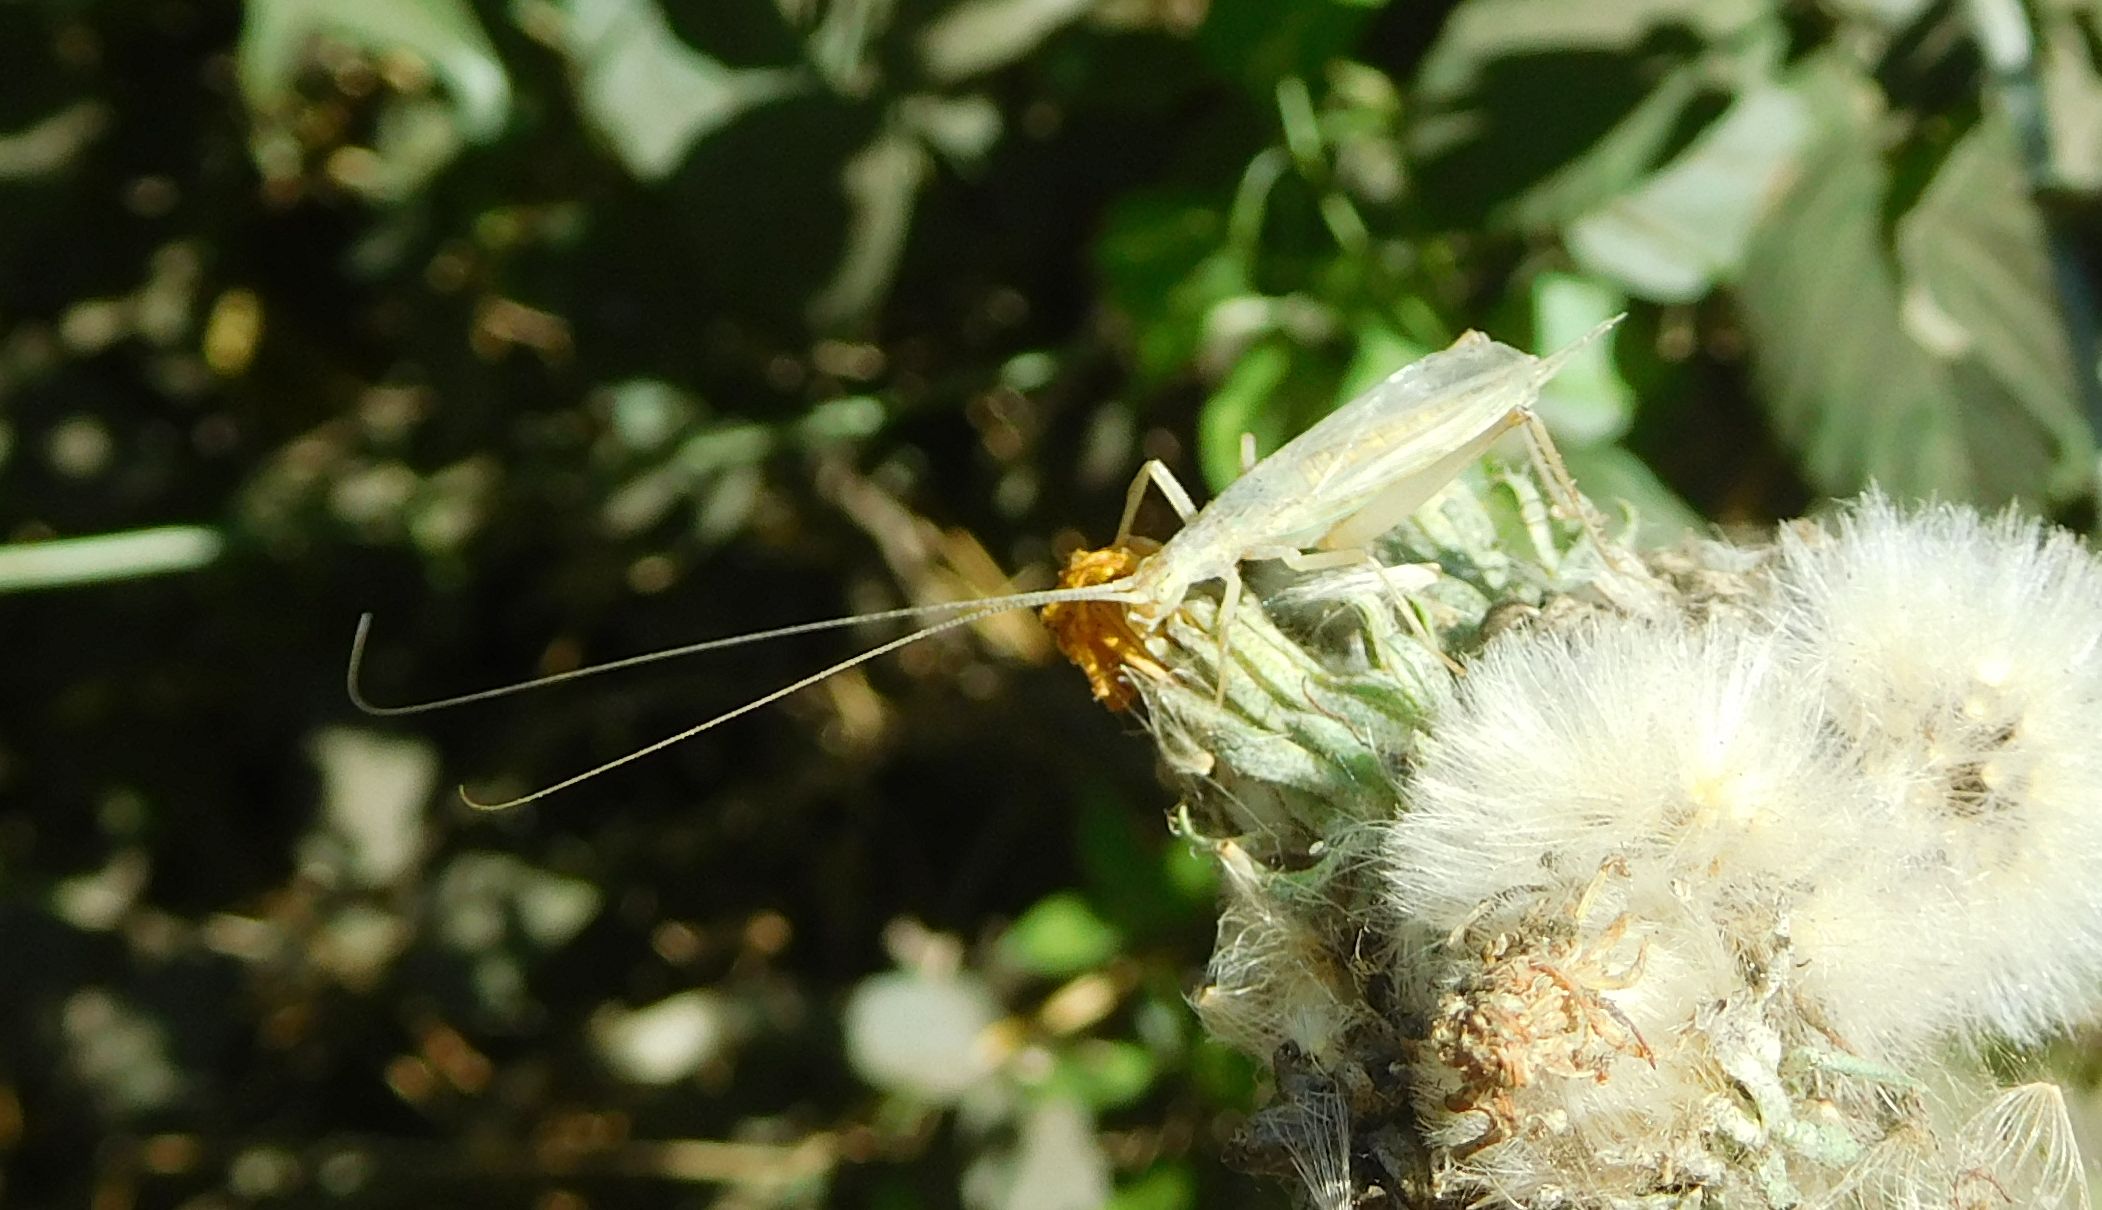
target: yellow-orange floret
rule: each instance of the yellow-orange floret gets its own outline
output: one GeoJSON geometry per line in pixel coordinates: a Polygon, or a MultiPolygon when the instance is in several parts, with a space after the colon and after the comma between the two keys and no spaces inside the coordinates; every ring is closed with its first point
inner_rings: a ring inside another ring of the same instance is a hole
{"type": "MultiPolygon", "coordinates": [[[[1088,677],[1094,697],[1114,712],[1128,709],[1136,693],[1130,683],[1119,674],[1128,666],[1154,676],[1166,673],[1148,654],[1141,637],[1129,623],[1125,604],[1113,601],[1082,601],[1050,604],[1041,609],[1041,618],[1064,655],[1088,677]]],[[[1091,587],[1124,578],[1137,568],[1143,553],[1125,545],[1093,550],[1074,550],[1058,580],[1059,588],[1091,587]]]]}

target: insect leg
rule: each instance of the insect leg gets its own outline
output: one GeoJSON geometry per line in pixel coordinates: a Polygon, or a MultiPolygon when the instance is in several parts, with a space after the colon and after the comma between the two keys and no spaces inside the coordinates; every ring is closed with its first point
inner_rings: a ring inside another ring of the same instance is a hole
{"type": "Polygon", "coordinates": [[[1120,546],[1126,543],[1149,484],[1156,487],[1186,524],[1198,511],[1191,497],[1162,461],[1148,458],[1129,486],[1125,505],[1113,546],[1120,546]]]}
{"type": "Polygon", "coordinates": [[[1562,498],[1562,503],[1571,511],[1590,542],[1615,569],[1626,574],[1647,575],[1643,570],[1631,563],[1618,547],[1609,543],[1605,535],[1603,521],[1597,511],[1577,487],[1546,426],[1531,409],[1527,408],[1523,412],[1529,450],[1546,480],[1562,498]]]}
{"type": "MultiPolygon", "coordinates": [[[[1383,564],[1366,548],[1305,552],[1293,550],[1278,553],[1273,556],[1293,571],[1307,572],[1364,566],[1374,574],[1395,610],[1408,629],[1456,675],[1464,674],[1464,668],[1445,652],[1435,633],[1403,590],[1396,585],[1390,573],[1400,569],[1383,564]]],[[[1420,565],[1405,565],[1414,569],[1420,565]]]]}
{"type": "Polygon", "coordinates": [[[1228,638],[1241,596],[1243,586],[1237,566],[1232,566],[1224,574],[1221,603],[1215,621],[1217,646],[1215,668],[1215,705],[1223,707],[1225,702],[1229,660],[1228,638]]]}

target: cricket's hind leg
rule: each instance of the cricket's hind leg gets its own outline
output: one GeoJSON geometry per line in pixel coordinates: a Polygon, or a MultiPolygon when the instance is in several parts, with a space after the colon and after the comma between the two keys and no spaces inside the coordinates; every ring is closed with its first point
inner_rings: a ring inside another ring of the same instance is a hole
{"type": "Polygon", "coordinates": [[[1622,549],[1607,538],[1602,517],[1577,486],[1546,425],[1531,410],[1524,412],[1524,429],[1529,451],[1543,478],[1580,526],[1586,537],[1616,572],[1647,579],[1648,572],[1628,557],[1622,549]]]}
{"type": "MultiPolygon", "coordinates": [[[[1272,552],[1268,555],[1296,572],[1314,572],[1363,566],[1373,572],[1396,612],[1408,629],[1456,675],[1463,675],[1465,669],[1445,651],[1435,632],[1415,608],[1403,589],[1396,585],[1390,573],[1396,569],[1381,562],[1368,548],[1354,548],[1305,552],[1296,550],[1272,552]]],[[[1417,569],[1421,565],[1409,564],[1404,566],[1417,569]]]]}

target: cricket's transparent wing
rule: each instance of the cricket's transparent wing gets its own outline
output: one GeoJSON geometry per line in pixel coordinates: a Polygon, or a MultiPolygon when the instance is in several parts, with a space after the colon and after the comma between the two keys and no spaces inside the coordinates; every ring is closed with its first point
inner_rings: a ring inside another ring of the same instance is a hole
{"type": "Polygon", "coordinates": [[[1406,366],[1318,423],[1279,451],[1296,457],[1270,459],[1297,481],[1278,487],[1310,498],[1359,503],[1388,490],[1405,490],[1406,482],[1436,470],[1440,480],[1424,486],[1425,499],[1451,475],[1450,459],[1466,450],[1478,454],[1482,445],[1521,420],[1537,399],[1540,390],[1573,356],[1620,321],[1618,315],[1562,349],[1542,358],[1471,332],[1447,348],[1406,366]]]}

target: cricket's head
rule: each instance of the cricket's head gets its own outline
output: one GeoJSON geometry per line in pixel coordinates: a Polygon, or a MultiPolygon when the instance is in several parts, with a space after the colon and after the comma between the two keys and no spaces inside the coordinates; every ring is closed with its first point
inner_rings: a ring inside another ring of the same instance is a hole
{"type": "Polygon", "coordinates": [[[1073,552],[1059,578],[1059,590],[1103,588],[1101,598],[1060,601],[1042,607],[1041,617],[1063,654],[1087,676],[1096,699],[1115,712],[1129,708],[1135,691],[1122,672],[1127,666],[1148,674],[1165,674],[1147,652],[1144,639],[1165,615],[1160,604],[1161,587],[1147,570],[1156,564],[1146,556],[1151,552],[1127,544],[1073,552]]]}

